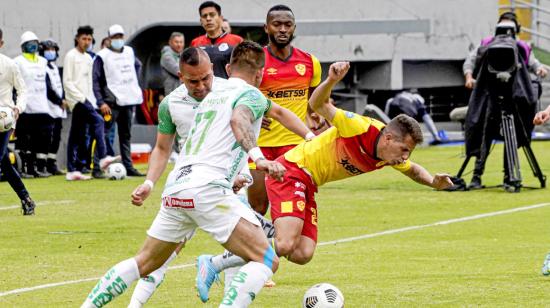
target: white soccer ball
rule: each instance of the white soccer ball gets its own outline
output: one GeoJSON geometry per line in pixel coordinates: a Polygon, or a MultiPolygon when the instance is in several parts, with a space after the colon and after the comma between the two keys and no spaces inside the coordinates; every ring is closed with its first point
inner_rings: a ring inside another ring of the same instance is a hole
{"type": "Polygon", "coordinates": [[[4,106],[3,106],[1,107],[0,108],[0,132],[5,132],[13,128],[15,123],[15,120],[12,108],[4,106]]]}
{"type": "Polygon", "coordinates": [[[107,171],[107,175],[108,179],[113,180],[120,180],[124,179],[127,175],[127,171],[122,163],[114,163],[109,165],[107,171]]]}
{"type": "Polygon", "coordinates": [[[340,308],[344,307],[344,297],[342,293],[338,288],[331,284],[327,283],[321,283],[315,285],[308,289],[304,295],[303,302],[303,308],[340,308]]]}

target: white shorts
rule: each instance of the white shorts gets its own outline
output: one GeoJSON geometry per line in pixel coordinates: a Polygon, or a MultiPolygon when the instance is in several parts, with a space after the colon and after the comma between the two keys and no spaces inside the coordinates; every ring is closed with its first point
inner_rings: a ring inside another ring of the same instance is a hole
{"type": "Polygon", "coordinates": [[[251,209],[241,201],[237,195],[230,189],[219,186],[208,185],[199,187],[182,190],[171,195],[163,197],[160,210],[147,233],[149,236],[163,241],[177,243],[188,241],[193,235],[197,227],[208,233],[217,241],[222,244],[226,243],[241,217],[257,226],[261,225],[251,209]]]}

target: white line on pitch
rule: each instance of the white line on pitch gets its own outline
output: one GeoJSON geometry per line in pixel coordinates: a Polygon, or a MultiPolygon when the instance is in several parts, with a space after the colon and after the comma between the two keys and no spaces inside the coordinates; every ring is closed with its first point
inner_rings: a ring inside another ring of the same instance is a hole
{"type": "MultiPolygon", "coordinates": [[[[505,210],[470,216],[446,220],[441,221],[429,224],[419,225],[389,230],[353,237],[345,238],[337,240],[319,243],[318,246],[323,246],[342,243],[388,235],[437,226],[445,225],[491,217],[530,210],[545,207],[550,205],[550,203],[543,203],[532,205],[505,210]]],[[[102,277],[95,277],[93,278],[87,278],[76,280],[66,281],[55,283],[45,284],[32,287],[23,288],[2,292],[0,293],[0,297],[2,297],[13,294],[17,294],[34,291],[36,290],[85,282],[98,280],[102,277]]],[[[168,267],[169,270],[176,269],[182,269],[194,266],[196,264],[186,264],[168,267]]]]}
{"type": "MultiPolygon", "coordinates": [[[[56,201],[48,201],[36,202],[37,207],[38,206],[51,205],[58,205],[71,204],[77,202],[74,200],[60,200],[56,201]]],[[[1,210],[20,209],[21,207],[21,205],[12,205],[8,206],[4,206],[0,207],[0,212],[1,210]]]]}

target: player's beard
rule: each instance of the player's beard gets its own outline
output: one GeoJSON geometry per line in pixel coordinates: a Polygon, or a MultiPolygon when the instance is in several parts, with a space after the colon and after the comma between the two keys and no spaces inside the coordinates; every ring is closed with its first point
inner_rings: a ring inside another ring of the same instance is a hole
{"type": "Polygon", "coordinates": [[[287,42],[281,43],[277,42],[277,41],[274,34],[269,34],[268,37],[269,37],[269,41],[274,44],[277,48],[282,49],[289,45],[293,40],[294,40],[295,36],[294,34],[291,35],[287,42]]]}

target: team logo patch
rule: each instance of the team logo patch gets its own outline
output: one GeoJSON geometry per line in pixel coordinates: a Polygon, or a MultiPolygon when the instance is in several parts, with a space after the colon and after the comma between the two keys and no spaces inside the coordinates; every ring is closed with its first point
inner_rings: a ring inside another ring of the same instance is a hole
{"type": "Polygon", "coordinates": [[[295,64],[295,69],[298,73],[299,74],[303,77],[306,71],[306,66],[303,64],[297,64],[296,66],[295,64]]]}
{"type": "Polygon", "coordinates": [[[301,211],[304,211],[305,207],[305,202],[303,201],[298,201],[296,204],[297,208],[301,211]]]}
{"type": "Polygon", "coordinates": [[[346,110],[345,115],[347,118],[352,118],[354,117],[354,113],[352,112],[347,111],[346,110]]]}
{"type": "Polygon", "coordinates": [[[162,200],[163,206],[169,208],[191,209],[194,209],[194,200],[192,199],[183,199],[171,197],[164,197],[162,200]]]}
{"type": "Polygon", "coordinates": [[[223,43],[219,45],[218,48],[221,51],[225,51],[229,49],[229,45],[227,43],[223,43]]]}
{"type": "Polygon", "coordinates": [[[277,69],[272,67],[271,67],[267,69],[266,70],[267,74],[269,75],[273,75],[277,74],[277,69]]]}

